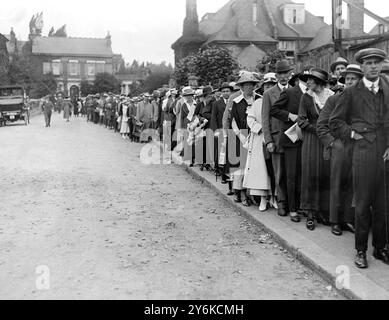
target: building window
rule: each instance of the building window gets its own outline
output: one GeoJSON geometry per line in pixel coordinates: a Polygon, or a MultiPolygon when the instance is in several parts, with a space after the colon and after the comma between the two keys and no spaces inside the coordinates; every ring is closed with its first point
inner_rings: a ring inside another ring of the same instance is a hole
{"type": "Polygon", "coordinates": [[[80,70],[78,61],[74,60],[70,60],[69,63],[69,75],[74,76],[78,76],[80,74],[80,70]]]}
{"type": "Polygon", "coordinates": [[[52,63],[52,73],[55,75],[61,75],[61,61],[59,60],[53,60],[52,63]]]}
{"type": "Polygon", "coordinates": [[[99,73],[104,73],[105,71],[105,61],[96,61],[96,74],[99,73]]]}
{"type": "Polygon", "coordinates": [[[287,24],[296,25],[300,25],[305,23],[305,5],[303,4],[286,4],[283,6],[284,14],[284,22],[287,24]]]}
{"type": "Polygon", "coordinates": [[[49,62],[43,62],[43,74],[49,74],[51,71],[51,63],[49,62]]]}
{"type": "Polygon", "coordinates": [[[256,26],[258,22],[258,5],[257,3],[253,3],[253,21],[256,26]]]}
{"type": "Polygon", "coordinates": [[[90,76],[95,76],[96,72],[95,67],[95,62],[93,61],[87,61],[87,75],[90,76]]]}

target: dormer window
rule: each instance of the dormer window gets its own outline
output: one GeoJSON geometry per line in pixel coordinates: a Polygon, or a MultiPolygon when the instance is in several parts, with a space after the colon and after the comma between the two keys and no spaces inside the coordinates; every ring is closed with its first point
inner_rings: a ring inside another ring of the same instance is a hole
{"type": "Polygon", "coordinates": [[[303,4],[294,3],[290,3],[283,6],[282,5],[284,21],[286,24],[293,25],[297,25],[304,24],[305,22],[305,5],[303,4]]]}

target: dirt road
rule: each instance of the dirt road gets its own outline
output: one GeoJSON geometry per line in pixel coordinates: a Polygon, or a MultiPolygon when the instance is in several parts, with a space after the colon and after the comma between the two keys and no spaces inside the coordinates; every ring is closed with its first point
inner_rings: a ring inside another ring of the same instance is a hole
{"type": "Polygon", "coordinates": [[[65,124],[58,115],[54,115],[52,127],[45,129],[43,116],[32,118],[30,126],[9,126],[0,128],[0,218],[0,299],[19,299],[341,299],[327,284],[291,257],[262,232],[240,217],[212,191],[194,180],[179,167],[172,165],[145,165],[140,162],[139,156],[142,145],[125,141],[118,135],[100,126],[88,123],[82,117],[65,124]]]}

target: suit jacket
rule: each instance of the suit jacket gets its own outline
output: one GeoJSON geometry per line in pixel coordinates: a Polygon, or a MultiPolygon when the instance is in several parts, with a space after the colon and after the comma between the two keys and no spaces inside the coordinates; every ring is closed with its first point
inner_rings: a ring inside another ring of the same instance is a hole
{"type": "Polygon", "coordinates": [[[374,142],[379,134],[383,134],[386,141],[386,146],[389,146],[389,80],[384,77],[380,77],[380,81],[379,85],[383,95],[383,105],[384,109],[380,113],[377,107],[369,97],[371,93],[365,86],[362,79],[356,85],[346,89],[337,101],[333,112],[330,118],[330,129],[339,135],[344,142],[351,141],[351,132],[354,131],[360,134],[369,142],[374,142]]]}
{"type": "Polygon", "coordinates": [[[280,138],[280,145],[283,147],[301,147],[301,141],[299,141],[294,144],[284,133],[286,131],[296,123],[289,120],[289,113],[293,114],[298,115],[301,98],[303,94],[301,89],[298,85],[290,88],[281,93],[280,97],[273,105],[270,110],[270,116],[280,120],[283,122],[282,134],[280,138]]]}
{"type": "Polygon", "coordinates": [[[270,116],[270,109],[280,97],[281,93],[281,88],[277,85],[276,85],[265,92],[263,96],[262,115],[262,123],[264,135],[265,143],[267,145],[271,143],[275,143],[276,147],[276,151],[282,153],[283,149],[281,143],[280,143],[282,135],[284,134],[283,127],[284,129],[284,122],[276,118],[270,116]]]}
{"type": "Polygon", "coordinates": [[[138,106],[137,113],[137,120],[143,123],[150,123],[152,120],[153,122],[153,107],[151,103],[147,102],[141,101],[138,106]]]}
{"type": "Polygon", "coordinates": [[[223,128],[223,115],[227,105],[226,104],[223,98],[220,99],[214,103],[212,110],[211,123],[211,130],[216,131],[223,128]]]}
{"type": "Polygon", "coordinates": [[[210,128],[211,122],[212,112],[212,108],[214,101],[215,100],[212,100],[207,104],[204,102],[199,103],[196,108],[195,112],[196,113],[194,114],[199,116],[201,120],[208,120],[208,123],[204,126],[204,130],[210,128]]]}
{"type": "Polygon", "coordinates": [[[231,129],[231,124],[232,122],[231,117],[231,113],[233,104],[233,100],[243,94],[242,93],[240,90],[231,95],[229,99],[223,115],[223,120],[222,118],[223,125],[223,129],[226,130],[231,129]]]}

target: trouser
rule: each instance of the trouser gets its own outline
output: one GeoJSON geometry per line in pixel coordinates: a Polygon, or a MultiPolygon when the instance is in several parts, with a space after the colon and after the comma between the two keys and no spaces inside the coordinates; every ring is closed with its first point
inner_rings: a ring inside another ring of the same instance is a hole
{"type": "Polygon", "coordinates": [[[50,126],[51,122],[51,118],[52,114],[51,112],[44,112],[44,114],[46,126],[50,126]]]}
{"type": "Polygon", "coordinates": [[[356,210],[356,222],[355,226],[356,230],[355,239],[357,251],[367,251],[370,227],[372,224],[373,242],[373,247],[380,249],[385,247],[387,235],[386,236],[385,201],[388,197],[387,190],[384,190],[384,173],[385,175],[383,156],[385,149],[384,135],[377,134],[377,139],[372,143],[364,139],[354,142],[353,159],[352,165],[356,210]]]}
{"type": "Polygon", "coordinates": [[[352,171],[351,167],[352,161],[352,144],[348,144],[344,145],[338,138],[333,144],[331,151],[330,196],[330,222],[334,224],[350,223],[354,223],[354,211],[352,208],[353,191],[352,180],[352,171]]]}
{"type": "Polygon", "coordinates": [[[277,197],[277,203],[279,208],[282,209],[286,209],[287,207],[287,194],[285,164],[285,157],[283,153],[273,153],[272,156],[272,163],[275,181],[275,189],[277,197]]]}
{"type": "Polygon", "coordinates": [[[284,147],[285,160],[286,182],[287,191],[288,205],[289,212],[298,212],[300,206],[301,184],[301,145],[297,147],[284,147]]]}

